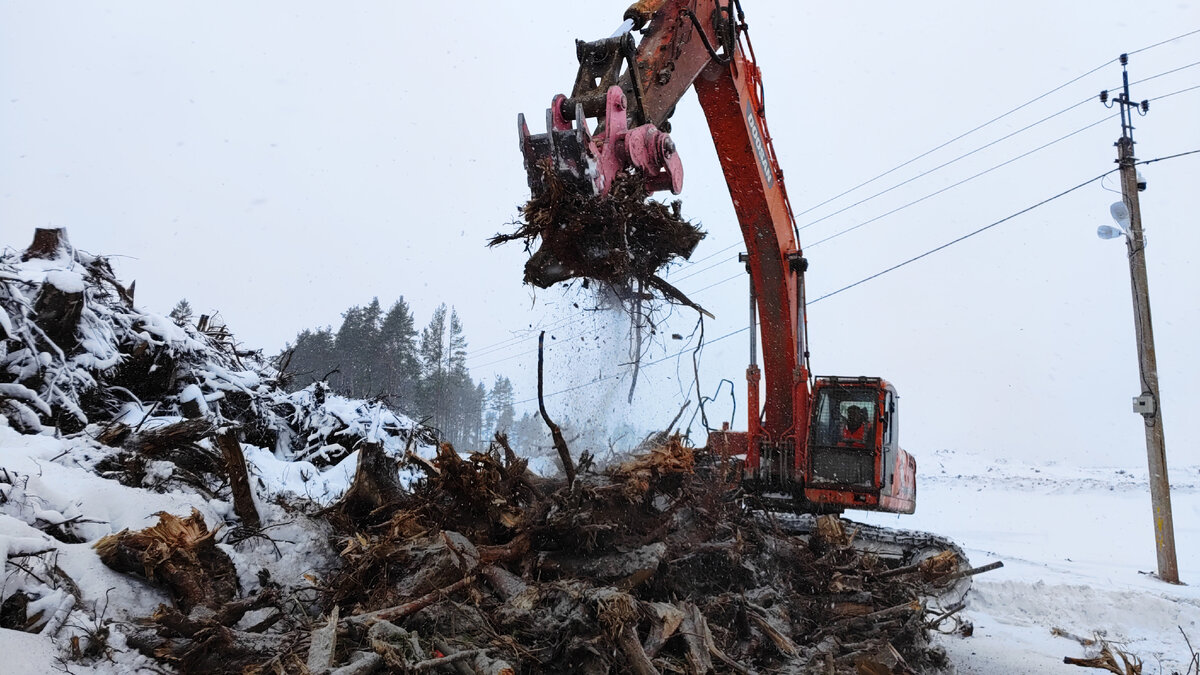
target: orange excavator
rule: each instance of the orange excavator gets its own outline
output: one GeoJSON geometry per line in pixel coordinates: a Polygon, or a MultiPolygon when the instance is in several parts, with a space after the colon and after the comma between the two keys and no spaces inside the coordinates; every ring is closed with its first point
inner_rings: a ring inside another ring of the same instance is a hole
{"type": "MultiPolygon", "coordinates": [[[[517,121],[530,187],[536,197],[545,188],[546,161],[562,181],[603,198],[619,173],[633,171],[645,178],[647,190],[681,192],[683,177],[681,159],[670,134],[670,119],[679,100],[694,87],[710,129],[747,248],[743,260],[750,278],[750,364],[748,370],[748,429],[710,433],[709,448],[731,455],[744,455],[744,487],[770,501],[772,510],[811,514],[857,509],[911,514],[915,508],[915,460],[898,445],[897,393],[891,384],[878,377],[814,377],[810,376],[804,279],[808,264],[799,245],[798,231],[765,119],[763,87],[739,0],[641,0],[627,9],[622,26],[609,38],[590,42],[576,41],[579,71],[571,95],[555,95],[546,114],[546,133],[531,135],[523,115],[517,121]],[[762,368],[758,366],[754,324],[760,325],[762,368]]],[[[893,546],[895,555],[906,558],[925,543],[906,541],[893,546]]]]}

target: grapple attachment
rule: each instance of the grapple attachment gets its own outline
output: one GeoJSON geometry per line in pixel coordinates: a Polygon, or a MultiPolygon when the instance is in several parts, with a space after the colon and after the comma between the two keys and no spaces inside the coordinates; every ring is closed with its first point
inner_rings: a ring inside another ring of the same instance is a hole
{"type": "Polygon", "coordinates": [[[673,194],[680,194],[684,170],[670,135],[651,124],[644,124],[628,130],[627,99],[620,85],[613,85],[606,89],[604,115],[595,134],[589,131],[583,103],[569,99],[561,94],[555,97],[546,113],[546,133],[531,135],[523,113],[518,115],[518,132],[530,189],[535,198],[546,189],[545,168],[547,163],[563,182],[597,196],[606,196],[617,174],[635,167],[644,176],[647,192],[670,189],[673,194]],[[572,110],[574,125],[567,119],[564,110],[572,110]]]}

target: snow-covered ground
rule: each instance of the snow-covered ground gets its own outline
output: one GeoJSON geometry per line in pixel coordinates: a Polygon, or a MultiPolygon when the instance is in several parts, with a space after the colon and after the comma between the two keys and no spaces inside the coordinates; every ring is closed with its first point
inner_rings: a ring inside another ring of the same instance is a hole
{"type": "MultiPolygon", "coordinates": [[[[1092,655],[1075,641],[1050,634],[1055,627],[1086,638],[1098,634],[1145,661],[1145,674],[1185,672],[1188,653],[1181,630],[1200,644],[1200,585],[1172,586],[1147,574],[1155,565],[1145,470],[1090,467],[1071,466],[1049,460],[1034,465],[942,450],[920,457],[919,506],[916,516],[855,515],[879,524],[938,532],[961,542],[975,566],[1002,559],[1004,568],[977,577],[964,616],[975,624],[973,637],[940,637],[961,674],[1080,673],[1079,668],[1062,664],[1062,657],[1092,655]]],[[[154,587],[101,566],[89,543],[106,533],[151,525],[158,510],[183,516],[196,507],[211,524],[231,515],[229,503],[178,493],[163,494],[121,485],[93,474],[89,458],[104,451],[84,435],[68,440],[19,434],[0,419],[0,554],[57,548],[57,564],[81,587],[84,605],[105,609],[108,618],[125,619],[148,614],[166,597],[154,587]],[[79,517],[70,530],[88,543],[71,544],[53,540],[35,527],[79,517]]],[[[1200,584],[1200,466],[1175,466],[1173,495],[1178,556],[1184,581],[1200,584]]],[[[19,673],[50,672],[58,667],[68,637],[87,627],[85,612],[63,614],[59,646],[40,636],[0,629],[0,654],[7,655],[0,671],[19,673]]],[[[267,495],[283,492],[334,494],[348,482],[345,466],[319,471],[276,461],[271,454],[246,447],[252,473],[262,480],[267,495]]],[[[287,546],[278,558],[269,542],[223,546],[238,564],[244,585],[253,586],[256,570],[267,566],[280,581],[302,574],[322,556],[318,545],[287,546]]],[[[128,672],[148,663],[130,650],[113,654],[116,661],[90,669],[71,664],[71,672],[128,672]]],[[[40,601],[48,612],[70,607],[63,597],[47,596],[40,601]]],[[[287,520],[265,499],[259,503],[267,520],[287,520]]],[[[299,541],[307,532],[285,526],[278,539],[299,541]]],[[[120,650],[123,640],[115,635],[109,645],[120,650]]]]}
{"type": "Polygon", "coordinates": [[[1064,656],[1094,656],[1072,640],[1051,635],[1052,627],[1089,639],[1097,634],[1143,660],[1145,675],[1185,672],[1190,655],[1181,630],[1200,648],[1200,466],[1171,466],[1170,470],[1177,552],[1183,586],[1167,585],[1150,574],[1157,569],[1145,466],[1133,468],[1142,456],[1132,456],[1128,467],[1082,467],[1047,459],[1033,464],[980,455],[942,451],[919,456],[918,509],[914,516],[857,515],[853,518],[883,525],[932,531],[952,537],[964,547],[974,567],[1001,559],[1005,567],[977,576],[964,615],[975,625],[973,637],[947,636],[941,639],[960,673],[985,675],[1017,673],[1086,673],[1061,661],[1064,656]]]}

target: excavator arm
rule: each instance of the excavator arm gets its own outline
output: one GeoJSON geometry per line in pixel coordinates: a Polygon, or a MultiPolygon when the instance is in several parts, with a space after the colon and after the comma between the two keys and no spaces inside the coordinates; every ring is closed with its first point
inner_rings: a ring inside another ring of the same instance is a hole
{"type": "Polygon", "coordinates": [[[523,116],[518,120],[531,190],[540,190],[539,161],[552,160],[560,176],[592,186],[594,193],[603,195],[617,173],[633,166],[645,173],[649,190],[682,188],[682,164],[669,134],[671,117],[679,100],[693,87],[706,116],[747,248],[745,260],[752,284],[751,316],[760,326],[763,363],[759,370],[752,336],[748,404],[747,465],[753,472],[759,465],[761,448],[780,448],[774,469],[792,476],[804,466],[810,399],[805,340],[804,272],[805,268],[784,183],[765,122],[762,88],[739,3],[735,0],[643,0],[628,8],[623,26],[610,38],[575,44],[580,66],[571,96],[555,96],[547,113],[547,133],[531,137],[523,116]],[[759,407],[760,372],[764,377],[765,407],[759,407]],[[642,30],[642,39],[635,45],[631,30],[642,30]]]}
{"type": "Polygon", "coordinates": [[[530,187],[535,196],[544,191],[547,162],[561,182],[604,199],[619,172],[642,175],[647,191],[682,189],[683,167],[670,132],[670,119],[680,98],[694,88],[706,118],[746,246],[745,262],[750,279],[750,352],[747,431],[710,434],[709,444],[745,456],[745,485],[756,493],[782,496],[780,507],[804,511],[838,511],[849,508],[911,513],[915,507],[915,461],[898,446],[895,390],[888,382],[872,376],[809,378],[804,279],[806,268],[784,182],[766,123],[762,85],[739,0],[640,0],[627,10],[624,24],[608,39],[575,42],[580,67],[570,96],[557,95],[546,112],[547,133],[532,136],[522,115],[518,125],[530,187]],[[762,369],[758,364],[755,337],[761,337],[762,369]],[[633,30],[642,30],[641,42],[634,42],[633,30]]]}

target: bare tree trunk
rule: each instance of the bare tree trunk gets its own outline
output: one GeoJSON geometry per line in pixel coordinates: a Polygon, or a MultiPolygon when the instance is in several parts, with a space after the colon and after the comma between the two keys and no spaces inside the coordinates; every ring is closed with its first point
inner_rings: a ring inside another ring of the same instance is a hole
{"type": "Polygon", "coordinates": [[[256,529],[261,528],[261,521],[255,505],[246,467],[245,457],[236,433],[232,430],[227,430],[215,436],[225,462],[233,496],[234,510],[247,528],[256,529]]]}

